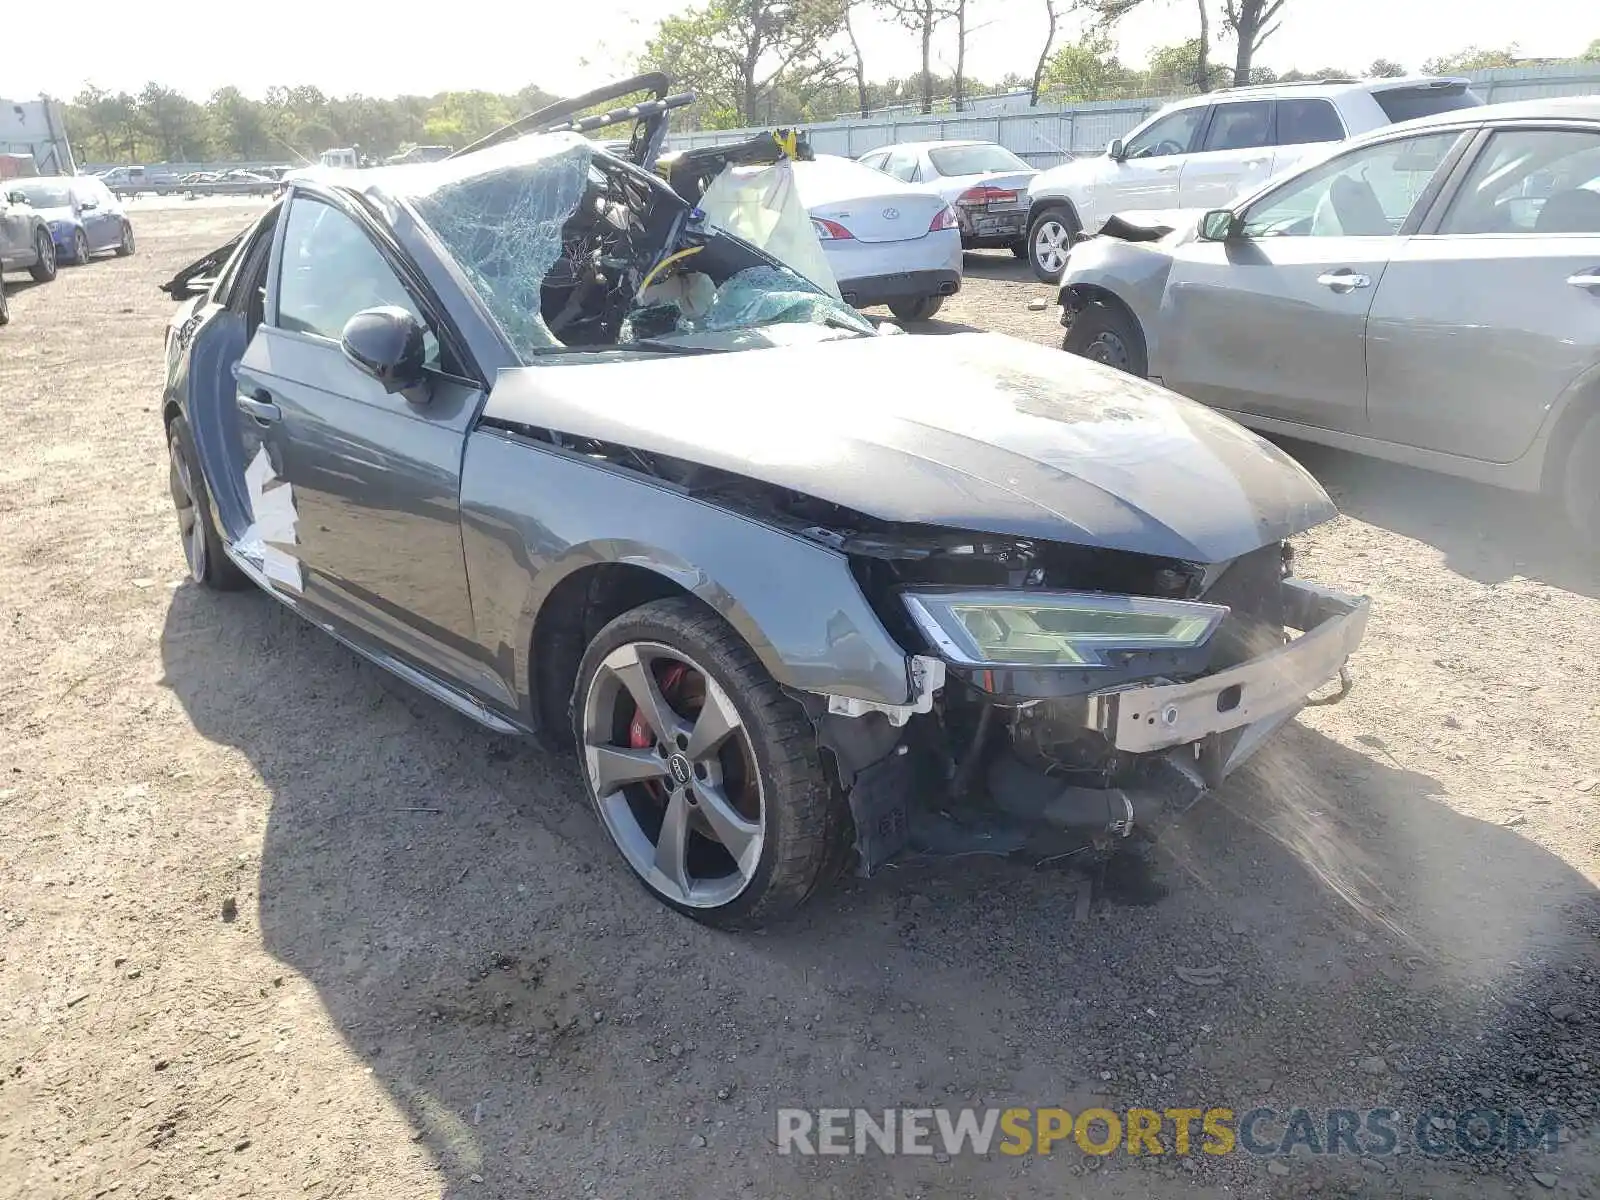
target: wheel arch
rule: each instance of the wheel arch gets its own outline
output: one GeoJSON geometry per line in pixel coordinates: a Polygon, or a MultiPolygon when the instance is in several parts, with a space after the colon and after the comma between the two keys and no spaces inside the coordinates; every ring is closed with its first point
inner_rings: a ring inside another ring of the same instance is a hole
{"type": "Polygon", "coordinates": [[[1089,304],[1099,303],[1125,316],[1139,341],[1139,348],[1144,357],[1146,370],[1150,370],[1151,358],[1151,340],[1145,324],[1133,307],[1115,291],[1103,285],[1094,283],[1071,284],[1070,292],[1076,301],[1074,312],[1089,304]]]}
{"type": "Polygon", "coordinates": [[[1547,495],[1559,495],[1564,482],[1572,448],[1579,430],[1591,419],[1600,419],[1600,364],[1596,364],[1571,385],[1558,405],[1554,417],[1547,422],[1548,432],[1542,435],[1542,461],[1539,476],[1539,489],[1547,495]]]}
{"type": "Polygon", "coordinates": [[[1083,232],[1083,225],[1077,204],[1068,195],[1056,195],[1035,198],[1031,200],[1027,217],[1027,227],[1030,231],[1034,223],[1043,213],[1050,209],[1057,208],[1064,209],[1071,218],[1079,234],[1083,232]]]}

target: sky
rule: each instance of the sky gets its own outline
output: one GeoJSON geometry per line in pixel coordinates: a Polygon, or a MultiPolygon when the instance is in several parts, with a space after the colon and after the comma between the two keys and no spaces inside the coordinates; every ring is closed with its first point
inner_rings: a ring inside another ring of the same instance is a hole
{"type": "MultiPolygon", "coordinates": [[[[624,74],[660,18],[687,7],[683,0],[471,0],[458,5],[379,7],[332,0],[283,0],[236,10],[231,21],[211,7],[203,19],[191,19],[175,4],[163,19],[128,20],[126,0],[78,0],[73,9],[80,28],[115,28],[116,37],[74,39],[71,53],[8,55],[0,69],[0,95],[21,100],[45,93],[68,100],[89,81],[105,89],[135,91],[152,78],[200,99],[228,83],[258,97],[270,84],[313,84],[332,96],[356,92],[381,96],[476,88],[509,92],[531,83],[557,94],[582,91],[624,74]]],[[[1576,0],[1286,0],[1283,25],[1256,60],[1275,69],[1330,67],[1359,70],[1381,55],[1415,71],[1424,59],[1471,45],[1503,47],[1514,42],[1525,57],[1575,55],[1600,35],[1600,6],[1576,0]]],[[[1030,74],[1045,31],[1043,0],[969,0],[968,75],[994,80],[1009,72],[1030,74]]],[[[1122,61],[1141,65],[1152,47],[1184,40],[1196,32],[1193,0],[1146,0],[1146,7],[1117,28],[1122,61]]],[[[918,66],[918,38],[884,22],[862,22],[859,29],[869,77],[905,76],[918,66]]],[[[935,46],[943,69],[953,65],[953,34],[935,46]]],[[[1073,17],[1069,16],[1062,35],[1074,34],[1073,17]]]]}

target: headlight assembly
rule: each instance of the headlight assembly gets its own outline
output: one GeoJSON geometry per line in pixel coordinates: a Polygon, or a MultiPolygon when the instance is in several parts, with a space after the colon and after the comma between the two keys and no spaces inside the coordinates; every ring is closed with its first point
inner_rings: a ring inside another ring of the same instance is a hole
{"type": "Polygon", "coordinates": [[[1119,651],[1183,650],[1203,645],[1230,610],[1220,605],[1098,593],[961,591],[904,593],[904,603],[921,629],[949,660],[967,665],[1052,667],[1107,667],[1106,654],[1119,651]]]}

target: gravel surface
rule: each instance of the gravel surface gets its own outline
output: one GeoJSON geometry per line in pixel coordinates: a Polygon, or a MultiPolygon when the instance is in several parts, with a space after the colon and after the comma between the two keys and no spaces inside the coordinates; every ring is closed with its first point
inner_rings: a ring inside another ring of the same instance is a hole
{"type": "MultiPolygon", "coordinates": [[[[8,280],[14,324],[0,332],[0,600],[0,1195],[22,1197],[764,1197],[1593,1196],[1595,1187],[1600,759],[1600,575],[1538,502],[1296,445],[1347,514],[1299,541],[1301,574],[1373,595],[1376,608],[1348,702],[1308,712],[1219,794],[1174,819],[1101,878],[1086,920],[1070,875],[1019,861],[914,862],[821,895],[795,922],[750,936],[719,935],[667,913],[632,883],[588,812],[568,762],[482,731],[384,675],[260,594],[204,595],[183,580],[160,424],[161,330],[172,309],[154,285],[238,228],[248,206],[193,202],[136,209],[139,255],[67,269],[48,287],[8,280]],[[775,1109],[792,1106],[986,1105],[1425,1108],[1561,1108],[1567,1140],[1559,1154],[1304,1158],[1114,1157],[796,1158],[775,1153],[775,1109]]],[[[1047,292],[1005,255],[971,255],[967,287],[931,328],[987,327],[1054,344],[1054,312],[1026,309],[1047,292]]]]}

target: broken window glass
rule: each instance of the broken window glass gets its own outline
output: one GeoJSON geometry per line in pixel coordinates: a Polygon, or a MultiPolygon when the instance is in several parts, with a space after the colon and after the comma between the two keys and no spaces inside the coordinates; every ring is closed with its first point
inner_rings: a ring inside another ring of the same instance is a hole
{"type": "Polygon", "coordinates": [[[411,196],[413,206],[457,261],[519,355],[525,358],[561,343],[541,316],[543,283],[563,253],[563,230],[588,190],[594,146],[574,133],[514,141],[426,167],[427,189],[411,196]]]}

